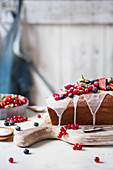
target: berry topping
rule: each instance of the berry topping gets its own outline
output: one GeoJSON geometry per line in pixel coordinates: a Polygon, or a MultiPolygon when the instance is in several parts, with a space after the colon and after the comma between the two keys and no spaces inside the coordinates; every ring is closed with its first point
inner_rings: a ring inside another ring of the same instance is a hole
{"type": "Polygon", "coordinates": [[[93,83],[97,80],[91,80],[90,83],[93,84],[95,84],[93,83]]]}
{"type": "Polygon", "coordinates": [[[100,161],[99,157],[95,157],[94,160],[96,163],[99,163],[100,161]]]}
{"type": "Polygon", "coordinates": [[[99,86],[99,82],[97,81],[95,81],[94,84],[95,87],[98,87],[99,86]]]}
{"type": "Polygon", "coordinates": [[[60,99],[59,96],[55,96],[54,98],[56,101],[60,99]]]}
{"type": "Polygon", "coordinates": [[[111,90],[111,88],[108,84],[106,87],[106,90],[111,90]]]}
{"type": "Polygon", "coordinates": [[[85,83],[88,84],[90,83],[90,80],[85,80],[85,83]]]}
{"type": "Polygon", "coordinates": [[[4,122],[5,127],[6,126],[9,126],[9,122],[4,122]]]}
{"type": "Polygon", "coordinates": [[[92,90],[93,86],[92,85],[88,85],[88,89],[89,91],[92,90]]]}
{"type": "Polygon", "coordinates": [[[111,89],[112,91],[113,89],[113,84],[111,82],[109,85],[111,89]]]}
{"type": "Polygon", "coordinates": [[[34,126],[39,126],[39,123],[38,122],[34,122],[34,126]]]}
{"type": "Polygon", "coordinates": [[[73,93],[69,93],[68,96],[68,97],[72,98],[73,97],[73,93]]]}
{"type": "Polygon", "coordinates": [[[70,84],[66,85],[63,87],[68,90],[69,89],[73,86],[70,84]]]}
{"type": "Polygon", "coordinates": [[[84,91],[85,93],[89,93],[89,91],[87,87],[84,91]]]}
{"type": "Polygon", "coordinates": [[[64,99],[64,95],[62,93],[59,97],[60,99],[64,99]]]}
{"type": "Polygon", "coordinates": [[[97,87],[93,87],[92,90],[93,93],[97,93],[98,92],[98,88],[97,87]]]}
{"type": "Polygon", "coordinates": [[[111,83],[111,78],[110,76],[107,80],[107,83],[111,83]]]}
{"type": "Polygon", "coordinates": [[[23,152],[25,153],[23,154],[29,154],[29,150],[27,149],[26,148],[23,152]]]}
{"type": "Polygon", "coordinates": [[[14,128],[17,130],[18,131],[22,130],[21,129],[21,127],[18,126],[14,128]]]}
{"type": "Polygon", "coordinates": [[[9,160],[10,163],[13,163],[14,161],[12,157],[10,157],[9,160]]]}
{"type": "Polygon", "coordinates": [[[99,88],[102,90],[106,90],[106,78],[100,78],[99,81],[99,88]]]}

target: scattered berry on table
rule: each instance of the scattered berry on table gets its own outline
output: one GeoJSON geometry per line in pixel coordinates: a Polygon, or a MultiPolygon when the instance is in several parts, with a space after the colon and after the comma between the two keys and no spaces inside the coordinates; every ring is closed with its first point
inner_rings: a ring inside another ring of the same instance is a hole
{"type": "Polygon", "coordinates": [[[41,115],[39,113],[37,117],[40,118],[41,118],[41,115]]]}
{"type": "Polygon", "coordinates": [[[29,154],[29,150],[28,149],[24,149],[23,153],[24,151],[24,154],[29,154]]]}
{"type": "Polygon", "coordinates": [[[4,122],[5,127],[6,126],[9,126],[9,122],[4,122]]]}
{"type": "Polygon", "coordinates": [[[89,91],[87,87],[84,91],[85,93],[89,93],[89,91]]]}
{"type": "Polygon", "coordinates": [[[34,126],[39,126],[39,123],[38,122],[34,122],[34,126]]]}
{"type": "Polygon", "coordinates": [[[96,163],[99,163],[100,161],[99,157],[95,157],[94,160],[96,163]]]}
{"type": "Polygon", "coordinates": [[[75,143],[74,147],[73,145],[73,150],[82,150],[82,145],[78,144],[79,143],[75,143]]]}
{"type": "Polygon", "coordinates": [[[21,129],[21,127],[18,126],[14,128],[17,130],[18,131],[22,130],[21,129]]]}
{"type": "Polygon", "coordinates": [[[9,160],[10,163],[13,163],[14,161],[12,157],[10,157],[9,160]]]}
{"type": "Polygon", "coordinates": [[[97,93],[98,91],[97,87],[93,87],[92,90],[93,93],[97,93]]]}
{"type": "Polygon", "coordinates": [[[10,121],[10,125],[14,125],[16,123],[14,121],[10,121]]]}

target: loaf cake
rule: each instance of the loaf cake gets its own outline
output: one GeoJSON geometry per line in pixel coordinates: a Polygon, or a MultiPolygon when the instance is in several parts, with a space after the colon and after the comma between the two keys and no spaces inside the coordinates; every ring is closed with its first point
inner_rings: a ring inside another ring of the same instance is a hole
{"type": "Polygon", "coordinates": [[[47,101],[47,108],[51,123],[53,125],[75,124],[84,125],[104,125],[113,124],[113,78],[111,77],[107,78],[103,78],[91,80],[84,79],[83,75],[81,80],[79,81],[75,84],[68,84],[64,86],[64,89],[60,89],[58,92],[47,98],[46,103],[47,101]]]}

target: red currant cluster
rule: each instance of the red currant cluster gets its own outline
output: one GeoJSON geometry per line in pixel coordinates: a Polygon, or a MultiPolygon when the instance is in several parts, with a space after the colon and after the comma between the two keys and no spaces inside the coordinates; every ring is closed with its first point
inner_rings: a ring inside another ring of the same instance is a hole
{"type": "Polygon", "coordinates": [[[77,124],[67,124],[69,125],[64,125],[64,127],[62,127],[61,126],[60,131],[57,137],[60,138],[62,138],[63,135],[67,135],[67,134],[66,130],[69,129],[78,129],[79,127],[79,125],[77,124]]]}
{"type": "Polygon", "coordinates": [[[15,115],[11,118],[8,118],[4,120],[4,122],[8,122],[13,121],[16,123],[23,122],[28,120],[28,117],[24,117],[20,115],[19,116],[15,115]]]}
{"type": "Polygon", "coordinates": [[[78,144],[79,143],[75,143],[74,147],[73,145],[73,150],[82,150],[82,145],[78,144]]]}
{"type": "Polygon", "coordinates": [[[27,103],[27,98],[20,95],[6,95],[8,96],[3,96],[1,101],[0,102],[0,108],[7,108],[18,107],[19,106],[27,103]]]}

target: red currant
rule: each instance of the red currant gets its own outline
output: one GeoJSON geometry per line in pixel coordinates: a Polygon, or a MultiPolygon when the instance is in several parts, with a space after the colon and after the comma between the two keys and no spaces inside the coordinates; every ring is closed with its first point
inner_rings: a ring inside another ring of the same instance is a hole
{"type": "Polygon", "coordinates": [[[95,87],[98,87],[99,86],[99,82],[97,81],[95,81],[94,84],[95,87]]]}
{"type": "Polygon", "coordinates": [[[16,119],[19,117],[16,115],[13,116],[15,120],[16,119]]]}
{"type": "Polygon", "coordinates": [[[54,98],[56,101],[60,99],[59,96],[55,96],[54,98]]]}
{"type": "Polygon", "coordinates": [[[93,86],[92,85],[88,85],[88,89],[89,91],[92,90],[93,86]]]}
{"type": "Polygon", "coordinates": [[[68,125],[65,125],[64,128],[67,129],[68,129],[68,125]]]}
{"type": "Polygon", "coordinates": [[[94,160],[96,163],[99,163],[100,161],[99,157],[95,157],[94,160]]]}
{"type": "Polygon", "coordinates": [[[73,86],[70,84],[66,85],[63,87],[68,90],[69,89],[73,86]]]}
{"type": "Polygon", "coordinates": [[[36,117],[41,118],[41,115],[40,114],[36,117]]]}
{"type": "Polygon", "coordinates": [[[73,124],[71,124],[71,129],[75,129],[77,127],[73,124]]]}
{"type": "Polygon", "coordinates": [[[28,117],[24,117],[24,120],[27,121],[28,119],[28,117]]]}
{"type": "Polygon", "coordinates": [[[79,127],[78,123],[77,125],[76,123],[75,128],[78,129],[79,127]]]}
{"type": "Polygon", "coordinates": [[[89,93],[89,91],[87,87],[84,91],[85,93],[89,93]]]}
{"type": "Polygon", "coordinates": [[[82,145],[77,145],[77,150],[82,150],[82,145]]]}
{"type": "Polygon", "coordinates": [[[9,160],[10,163],[13,163],[14,161],[12,157],[10,157],[9,160]]]}

